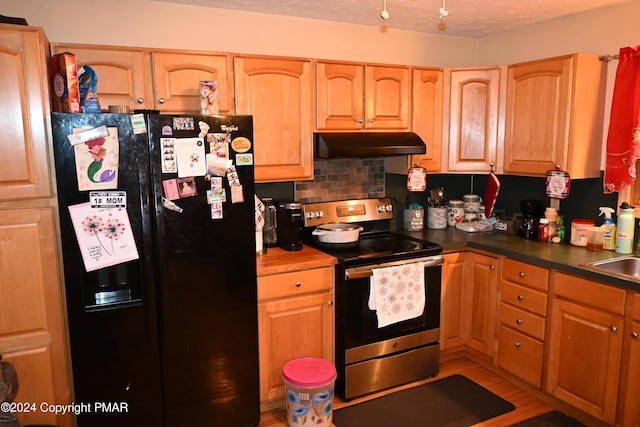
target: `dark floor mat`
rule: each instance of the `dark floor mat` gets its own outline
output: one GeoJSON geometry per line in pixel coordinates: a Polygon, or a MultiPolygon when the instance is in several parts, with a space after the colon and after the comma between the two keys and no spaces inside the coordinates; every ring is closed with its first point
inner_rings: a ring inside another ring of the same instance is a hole
{"type": "Polygon", "coordinates": [[[557,411],[553,411],[548,413],[537,416],[513,425],[510,427],[586,427],[585,425],[563,413],[557,411]]]}
{"type": "Polygon", "coordinates": [[[335,410],[333,416],[333,423],[338,427],[466,427],[514,410],[515,406],[465,377],[461,375],[454,375],[433,382],[400,391],[367,401],[335,410]]]}

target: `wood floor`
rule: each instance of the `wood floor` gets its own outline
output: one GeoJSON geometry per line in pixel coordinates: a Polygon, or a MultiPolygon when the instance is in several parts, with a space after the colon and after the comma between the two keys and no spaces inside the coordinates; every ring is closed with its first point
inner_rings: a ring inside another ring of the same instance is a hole
{"type": "MultiPolygon", "coordinates": [[[[410,384],[406,386],[375,394],[358,399],[354,399],[350,402],[343,402],[337,398],[333,401],[335,409],[361,402],[391,392],[443,378],[455,374],[463,375],[515,405],[515,410],[503,415],[475,425],[477,427],[505,427],[540,414],[552,411],[555,407],[508,382],[488,370],[465,358],[460,358],[440,364],[440,371],[437,377],[431,379],[410,384]]],[[[261,414],[260,427],[287,427],[286,409],[280,409],[261,414]]]]}

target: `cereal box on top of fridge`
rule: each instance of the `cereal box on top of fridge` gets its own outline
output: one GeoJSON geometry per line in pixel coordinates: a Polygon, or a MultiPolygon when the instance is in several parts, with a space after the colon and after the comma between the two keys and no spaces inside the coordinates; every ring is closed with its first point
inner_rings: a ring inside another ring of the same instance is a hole
{"type": "Polygon", "coordinates": [[[52,110],[58,112],[81,113],[80,105],[75,53],[65,52],[51,56],[50,71],[51,92],[52,100],[52,110]]]}

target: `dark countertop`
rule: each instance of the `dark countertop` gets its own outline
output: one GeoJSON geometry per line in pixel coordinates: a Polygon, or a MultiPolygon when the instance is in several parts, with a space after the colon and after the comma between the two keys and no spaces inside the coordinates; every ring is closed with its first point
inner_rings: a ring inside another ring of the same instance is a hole
{"type": "Polygon", "coordinates": [[[427,229],[416,231],[393,230],[408,236],[441,244],[444,253],[455,252],[469,248],[482,250],[505,256],[509,258],[527,263],[572,274],[611,285],[633,290],[640,291],[640,280],[628,280],[596,271],[582,265],[590,262],[625,256],[614,251],[606,250],[597,252],[589,251],[584,247],[574,246],[567,242],[559,244],[540,242],[536,240],[527,240],[520,237],[499,232],[485,232],[469,233],[450,227],[442,230],[427,229]]]}

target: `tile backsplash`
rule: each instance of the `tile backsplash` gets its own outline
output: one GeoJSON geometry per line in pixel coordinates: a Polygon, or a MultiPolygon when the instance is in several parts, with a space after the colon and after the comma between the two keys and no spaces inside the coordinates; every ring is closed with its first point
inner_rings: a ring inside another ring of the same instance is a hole
{"type": "Polygon", "coordinates": [[[383,158],[366,158],[362,159],[342,159],[314,160],[314,181],[301,181],[295,182],[295,200],[304,203],[310,203],[349,199],[376,198],[385,196],[385,166],[383,158]]]}

